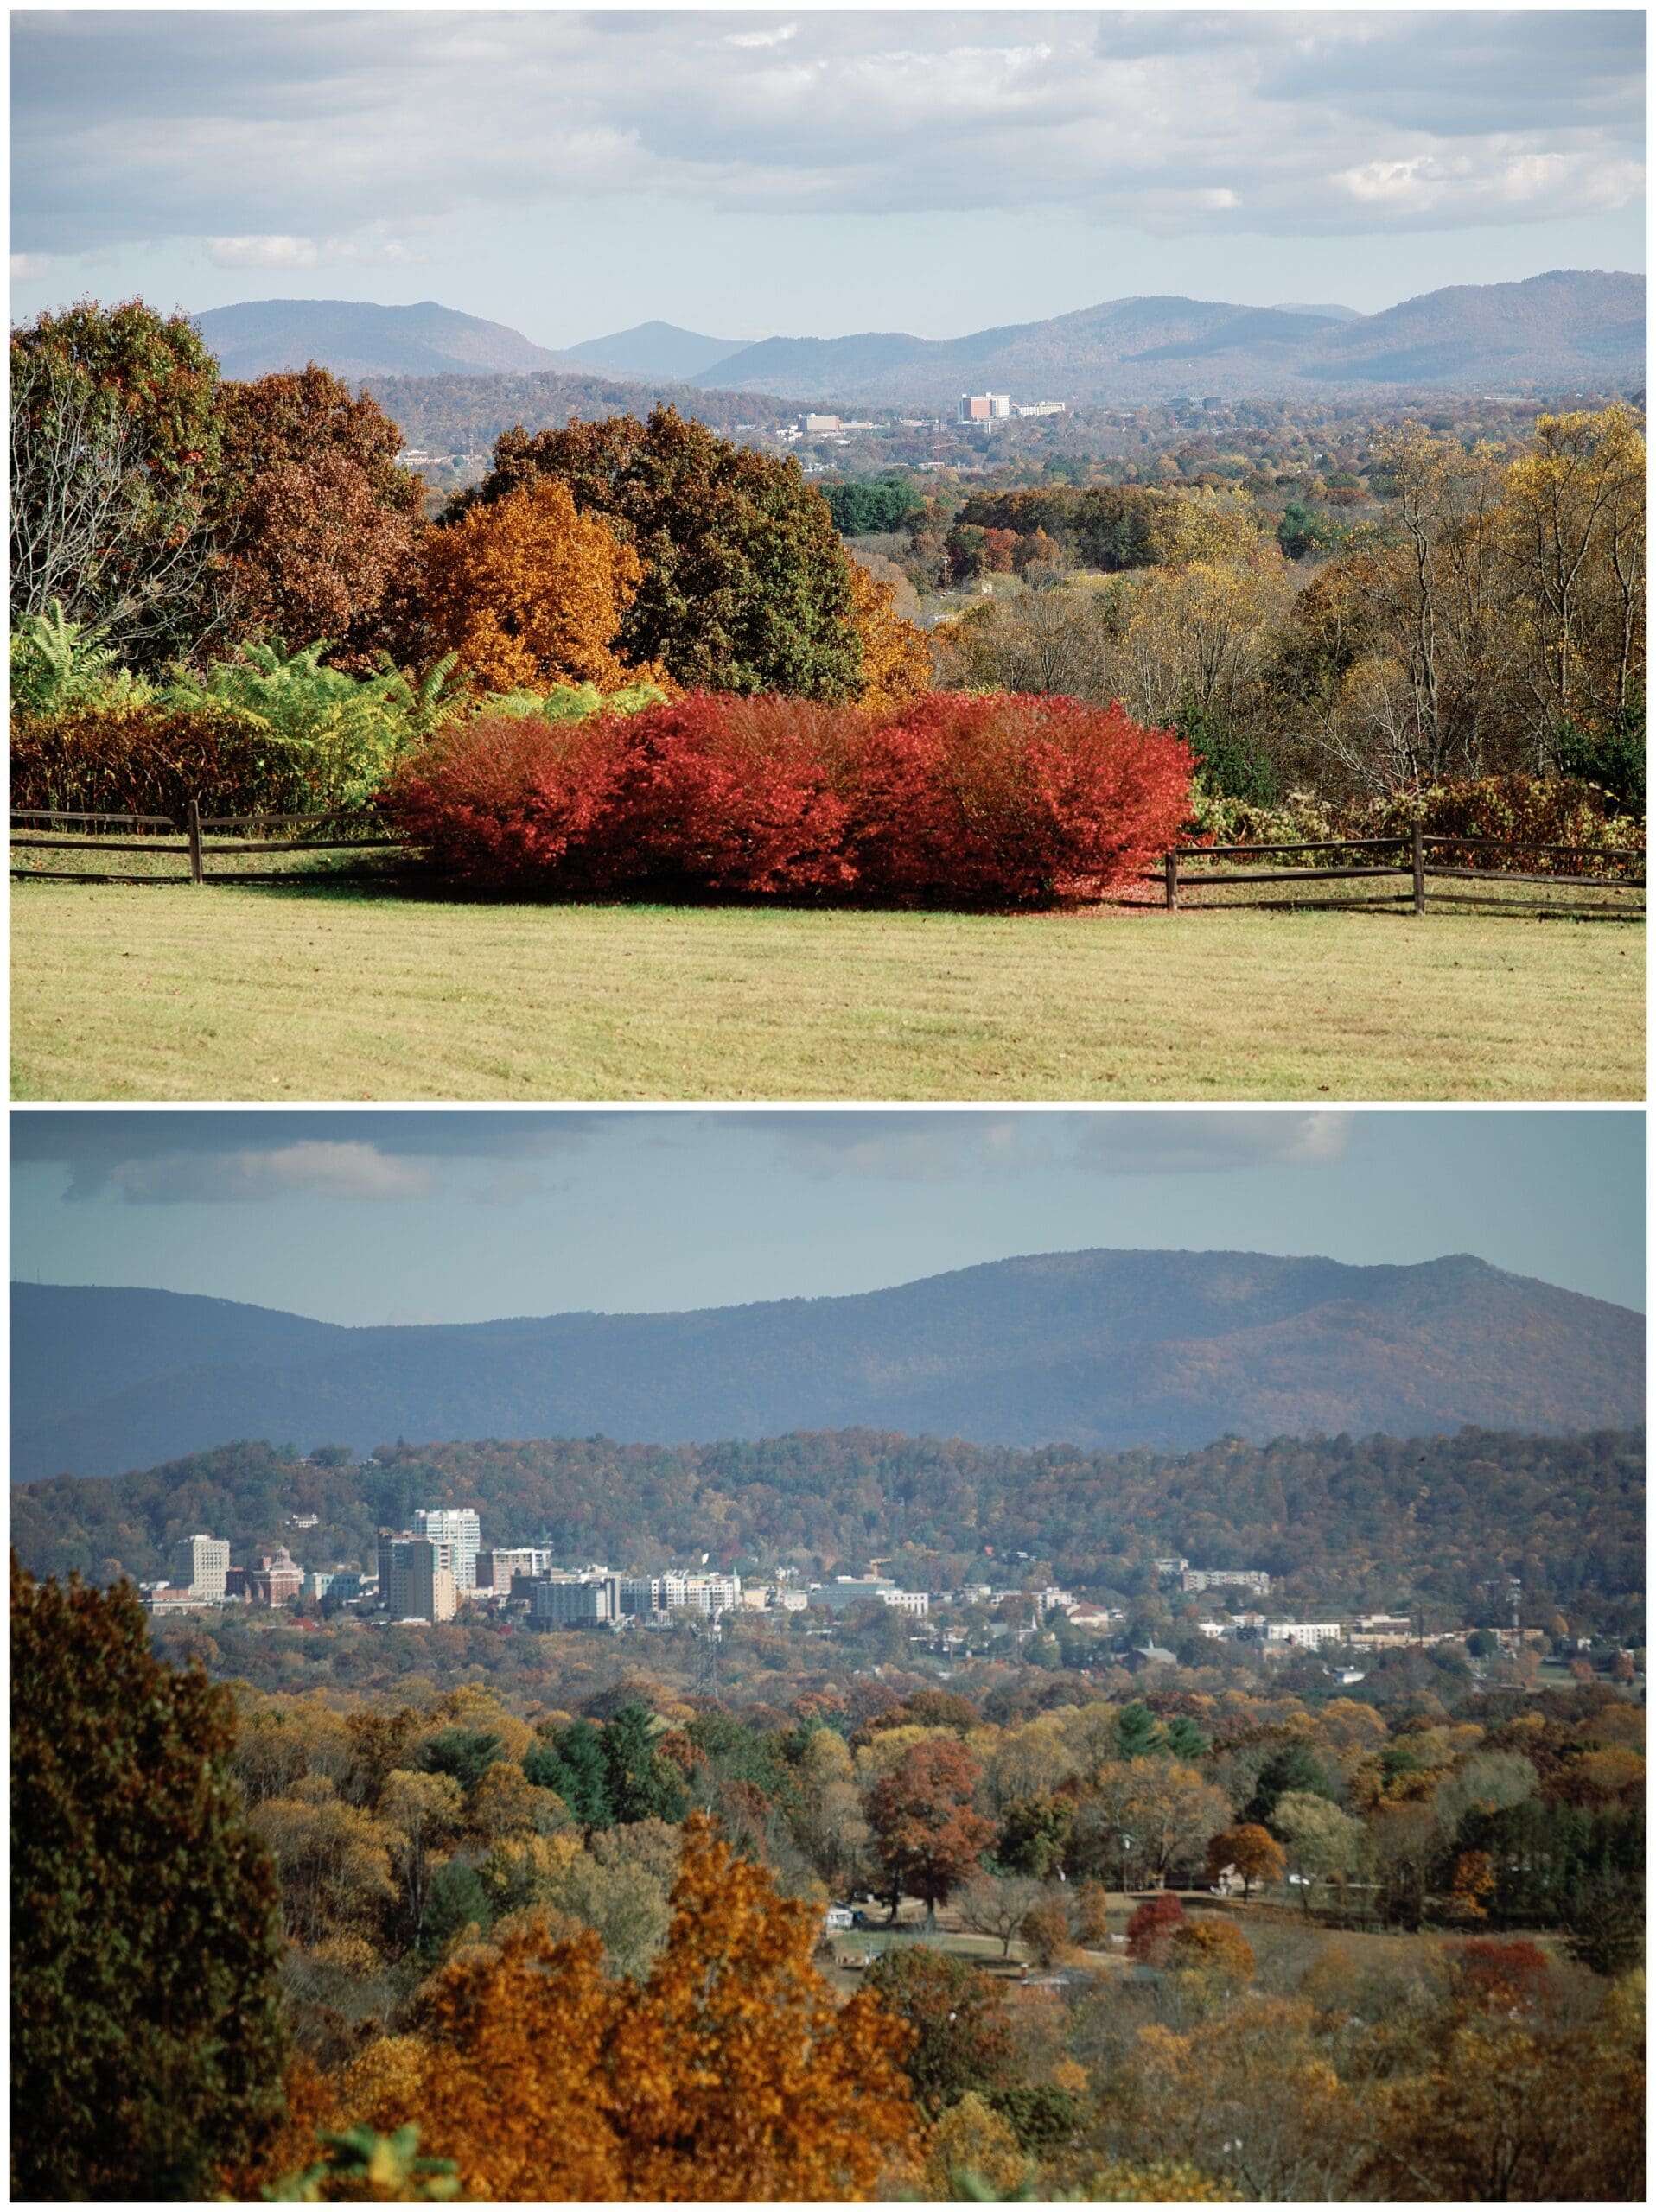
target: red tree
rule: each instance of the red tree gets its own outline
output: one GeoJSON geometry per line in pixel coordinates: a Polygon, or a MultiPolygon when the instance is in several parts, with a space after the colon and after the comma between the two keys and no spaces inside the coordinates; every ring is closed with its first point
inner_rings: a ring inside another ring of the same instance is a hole
{"type": "Polygon", "coordinates": [[[1187,1915],[1178,1897],[1164,1892],[1141,1903],[1129,1920],[1126,1931],[1128,1955],[1138,1964],[1161,1966],[1165,1962],[1173,1936],[1186,1924],[1187,1915]]]}
{"type": "Polygon", "coordinates": [[[915,1745],[899,1763],[879,1777],[868,1795],[868,1813],[880,1858],[888,1873],[893,1919],[905,1891],[922,1897],[929,1912],[971,1872],[997,1837],[994,1824],[972,1808],[971,1800],[982,1770],[965,1745],[953,1738],[934,1738],[915,1745]]]}

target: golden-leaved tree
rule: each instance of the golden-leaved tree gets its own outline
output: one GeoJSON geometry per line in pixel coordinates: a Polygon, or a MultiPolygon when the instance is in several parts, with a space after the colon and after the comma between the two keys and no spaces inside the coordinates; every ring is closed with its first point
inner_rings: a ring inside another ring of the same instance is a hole
{"type": "Polygon", "coordinates": [[[462,667],[486,690],[545,690],[557,684],[592,683],[606,692],[655,671],[627,669],[614,651],[615,637],[643,573],[640,561],[597,518],[579,513],[567,486],[554,477],[525,481],[495,502],[473,505],[451,524],[427,532],[422,546],[419,593],[424,624],[437,651],[457,652],[462,667]]]}
{"type": "MultiPolygon", "coordinates": [[[[294,2106],[312,2126],[366,2124],[384,2133],[417,2120],[423,2152],[456,2162],[462,2193],[502,2201],[862,2200],[882,2192],[882,2177],[915,2174],[923,2139],[902,2063],[910,2031],[864,1992],[841,2006],[811,1961],[819,1927],[813,1908],[780,1897],[767,1871],[735,1856],[704,1815],[688,1820],[667,1943],[641,1986],[607,1978],[600,1942],[590,1932],[561,1942],[535,1914],[521,1916],[492,1943],[460,1948],[428,1987],[424,2034],[384,2049],[384,2063],[358,2061],[322,2100],[311,2076],[295,2083],[294,2106]]],[[[279,2155],[292,2164],[309,2157],[309,2145],[290,2133],[279,2155]]]]}

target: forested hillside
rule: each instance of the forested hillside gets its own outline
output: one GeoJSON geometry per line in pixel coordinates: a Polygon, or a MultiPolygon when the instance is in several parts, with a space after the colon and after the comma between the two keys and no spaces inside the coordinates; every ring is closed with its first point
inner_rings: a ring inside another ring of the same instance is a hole
{"type": "Polygon", "coordinates": [[[198,1529],[227,1537],[238,1561],[284,1538],[305,1566],[367,1557],[380,1524],[404,1525],[417,1505],[470,1504],[480,1511],[486,1543],[549,1542],[559,1556],[650,1568],[708,1555],[723,1569],[792,1563],[809,1573],[853,1572],[882,1559],[891,1574],[924,1586],[956,1586],[971,1569],[1010,1585],[1048,1573],[1081,1589],[1130,1595],[1154,1589],[1153,1555],[1176,1548],[1201,1567],[1261,1567],[1280,1580],[1284,1597],[1337,1609],[1430,1601],[1474,1620],[1490,1611],[1489,1583],[1522,1577],[1526,1616],[1590,1618],[1644,1587],[1643,1432],[1602,1432],[1565,1439],[1468,1429],[1452,1438],[1286,1438],[1258,1449],[1229,1438],[1189,1455],[1091,1452],[1064,1446],[1028,1452],[860,1430],[672,1448],[620,1446],[602,1438],[386,1447],[367,1465],[244,1442],[114,1480],[52,1478],[13,1492],[13,1542],[34,1573],[148,1576],[162,1570],[168,1544],[198,1529]],[[294,1513],[319,1516],[314,1529],[284,1529],[294,1513]]]}

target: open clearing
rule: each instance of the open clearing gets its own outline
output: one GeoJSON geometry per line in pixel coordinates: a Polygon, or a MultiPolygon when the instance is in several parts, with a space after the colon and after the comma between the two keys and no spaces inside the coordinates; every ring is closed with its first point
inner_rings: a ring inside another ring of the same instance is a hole
{"type": "Polygon", "coordinates": [[[11,899],[13,1096],[22,1099],[641,1099],[1010,1100],[1635,1098],[1644,1095],[1643,925],[1498,913],[1119,910],[1034,917],[440,902],[372,889],[15,883],[11,899]]]}

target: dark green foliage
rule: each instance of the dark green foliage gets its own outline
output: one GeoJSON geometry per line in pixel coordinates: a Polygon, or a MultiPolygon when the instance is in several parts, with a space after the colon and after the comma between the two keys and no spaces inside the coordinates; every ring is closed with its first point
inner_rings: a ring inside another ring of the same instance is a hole
{"type": "Polygon", "coordinates": [[[1568,1947],[1572,1956],[1598,1974],[1613,1979],[1630,1971],[1643,1962],[1646,1918],[1642,1880],[1635,1872],[1615,1871],[1589,1874],[1567,1910],[1568,1947]]]}
{"type": "Polygon", "coordinates": [[[1135,1701],[1122,1707],[1117,1718],[1118,1756],[1124,1760],[1146,1756],[1165,1747],[1162,1727],[1148,1707],[1141,1702],[1135,1701]]]}
{"type": "Polygon", "coordinates": [[[1168,1750],[1175,1758],[1186,1763],[1198,1761],[1205,1756],[1210,1745],[1210,1739],[1188,1714],[1175,1715],[1168,1723],[1166,1738],[1168,1750]]]}
{"type": "Polygon", "coordinates": [[[602,1731],[601,1744],[608,1797],[616,1823],[629,1823],[653,1818],[674,1823],[683,1818],[688,1805],[683,1783],[676,1770],[654,1750],[655,1726],[653,1715],[643,1706],[629,1705],[620,1709],[602,1731]]]}
{"type": "Polygon", "coordinates": [[[579,1719],[563,1731],[553,1744],[537,1746],[525,1755],[523,1764],[525,1777],[536,1786],[555,1791],[566,1803],[575,1819],[588,1829],[613,1827],[616,1818],[609,1790],[607,1765],[600,1732],[588,1720],[579,1719]]]}
{"type": "Polygon", "coordinates": [[[1297,561],[1309,556],[1325,556],[1337,551],[1348,536],[1347,531],[1323,509],[1308,506],[1299,500],[1288,501],[1277,531],[1278,540],[1289,558],[1297,561]]]}
{"type": "Polygon", "coordinates": [[[992,2091],[984,2101],[1010,2124],[1023,2151],[1036,2158],[1048,2157],[1073,2139],[1083,2119],[1083,2107],[1073,2094],[1049,2084],[1020,2086],[992,2091]]]}
{"type": "Polygon", "coordinates": [[[1607,1899],[1627,1884],[1643,1879],[1645,1825],[1642,1816],[1629,1812],[1596,1811],[1532,1798],[1496,1811],[1471,1810],[1462,1818],[1455,1840],[1455,1851],[1487,1851],[1495,1869],[1496,1888],[1487,1904],[1490,1925],[1498,1928],[1570,1925],[1583,1912],[1592,1885],[1601,1885],[1607,1899]]]}
{"type": "Polygon", "coordinates": [[[503,1757],[500,1737],[492,1732],[475,1732],[456,1727],[444,1730],[424,1745],[420,1762],[425,1771],[451,1776],[468,1799],[488,1769],[503,1757]]]}
{"type": "Polygon", "coordinates": [[[152,1654],[145,1618],[130,1586],[104,1592],[31,1579],[13,1563],[11,1592],[12,2185],[22,2198],[175,2198],[212,2195],[218,2167],[248,2156],[279,2112],[284,2045],[277,1977],[280,1953],[274,1877],[263,1844],[245,1822],[227,1761],[235,1731],[232,1700],[197,1670],[176,1671],[152,1654]]]}
{"type": "Polygon", "coordinates": [[[1639,696],[1615,715],[1602,730],[1584,729],[1568,723],[1557,739],[1557,765],[1563,775],[1576,778],[1606,791],[1619,807],[1642,817],[1646,805],[1647,760],[1646,718],[1644,698],[1639,696]]]}
{"type": "Polygon", "coordinates": [[[1046,1880],[1059,1868],[1073,1819],[1073,1799],[1067,1797],[1048,1796],[1016,1801],[1006,1808],[994,1854],[997,1864],[1010,1872],[1046,1880]]]}
{"type": "Polygon", "coordinates": [[[438,1959],[448,1942],[471,1925],[486,1934],[493,1919],[491,1904],[475,1867],[455,1858],[444,1864],[432,1879],[418,1936],[418,1950],[426,1960],[438,1959]]]}
{"type": "Polygon", "coordinates": [[[844,537],[892,532],[901,530],[909,516],[923,504],[910,481],[896,477],[871,483],[844,483],[824,487],[836,529],[844,537]]]}
{"type": "Polygon", "coordinates": [[[1177,732],[1196,755],[1201,784],[1213,794],[1266,806],[1273,803],[1280,791],[1276,769],[1251,738],[1231,730],[1216,708],[1201,705],[1188,692],[1175,719],[1177,732]]]}
{"type": "Polygon", "coordinates": [[[646,572],[617,636],[616,650],[629,664],[659,663],[685,689],[755,694],[771,691],[838,702],[852,696],[861,677],[862,648],[851,620],[851,569],[825,501],[791,458],[777,460],[729,443],[666,407],[640,423],[629,415],[529,435],[515,429],[497,442],[492,470],[476,497],[491,501],[544,474],[564,480],[581,512],[597,515],[639,553],[646,572]]]}
{"type": "Polygon", "coordinates": [[[1269,1827],[1278,1800],[1289,1793],[1313,1794],[1334,1801],[1337,1793],[1325,1769],[1303,1744],[1294,1743],[1274,1753],[1259,1770],[1253,1796],[1244,1815],[1245,1820],[1269,1827]]]}
{"type": "Polygon", "coordinates": [[[908,2023],[916,2037],[905,2063],[919,2104],[933,2118],[971,2091],[984,2095],[1015,2086],[1018,2068],[1016,2043],[1003,1986],[965,1959],[917,1944],[885,1951],[869,1969],[864,1982],[889,2011],[908,2023]]]}

